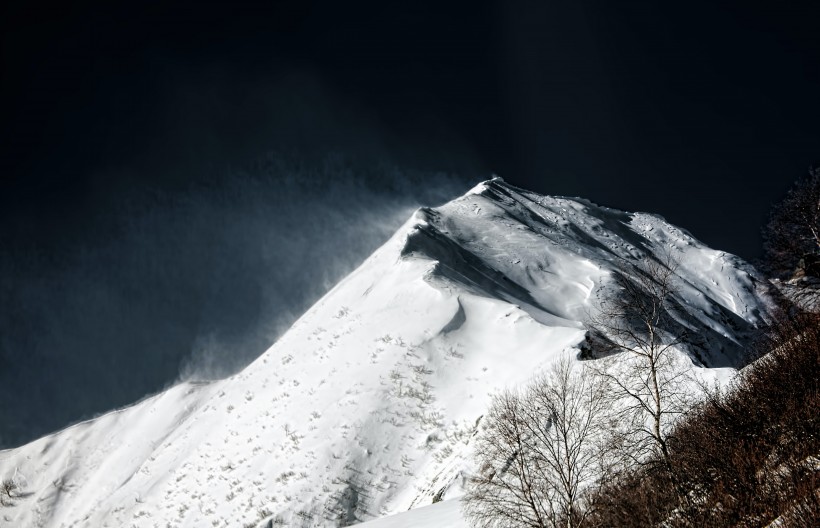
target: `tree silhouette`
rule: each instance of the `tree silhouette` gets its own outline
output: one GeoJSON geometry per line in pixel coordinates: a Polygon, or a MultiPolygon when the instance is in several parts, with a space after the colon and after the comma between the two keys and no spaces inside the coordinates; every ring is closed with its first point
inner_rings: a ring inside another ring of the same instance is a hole
{"type": "Polygon", "coordinates": [[[545,528],[550,527],[574,528],[582,525],[591,508],[585,501],[587,487],[601,480],[607,459],[602,451],[605,408],[601,382],[583,365],[574,365],[568,357],[558,361],[548,374],[538,377],[522,391],[507,391],[496,397],[490,410],[483,422],[483,432],[476,443],[476,456],[480,471],[473,479],[464,500],[465,513],[474,526],[486,528],[519,527],[545,528]]]}
{"type": "Polygon", "coordinates": [[[763,267],[775,277],[783,279],[798,278],[803,276],[820,278],[820,168],[812,168],[804,177],[797,181],[784,200],[774,206],[767,224],[763,229],[764,249],[763,267]]]}

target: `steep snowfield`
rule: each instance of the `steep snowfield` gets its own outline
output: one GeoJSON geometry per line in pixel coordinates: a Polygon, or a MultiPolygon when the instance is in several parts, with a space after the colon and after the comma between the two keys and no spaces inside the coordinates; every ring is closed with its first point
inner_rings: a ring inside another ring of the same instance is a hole
{"type": "MultiPolygon", "coordinates": [[[[616,272],[613,259],[670,253],[680,262],[681,308],[691,314],[710,351],[692,351],[692,368],[707,376],[722,376],[741,364],[739,344],[766,314],[767,296],[753,269],[736,257],[705,247],[685,232],[652,215],[623,213],[578,199],[546,197],[523,191],[495,178],[442,207],[421,209],[380,249],[305,314],[276,344],[238,375],[208,384],[182,384],[133,406],[69,428],[16,449],[0,452],[0,478],[13,478],[24,494],[12,507],[0,508],[1,526],[263,526],[270,520],[286,526],[334,526],[351,524],[431,504],[433,497],[457,498],[470,468],[470,441],[494,391],[525,381],[563,352],[576,353],[584,339],[583,320],[616,272]]],[[[435,510],[457,512],[453,500],[435,510]]]]}

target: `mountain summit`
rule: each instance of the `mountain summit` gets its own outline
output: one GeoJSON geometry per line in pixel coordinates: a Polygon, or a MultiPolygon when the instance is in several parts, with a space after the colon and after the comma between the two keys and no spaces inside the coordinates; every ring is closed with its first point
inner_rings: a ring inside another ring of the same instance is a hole
{"type": "Polygon", "coordinates": [[[629,274],[640,259],[674,257],[681,286],[675,301],[706,346],[680,352],[703,377],[718,377],[742,366],[743,344],[765,318],[770,301],[765,280],[740,258],[706,247],[683,230],[654,215],[619,211],[574,198],[540,196],[493,178],[441,207],[419,209],[392,238],[313,306],[281,339],[242,372],[228,379],[206,383],[183,383],[134,405],[76,425],[16,449],[0,452],[0,478],[13,480],[21,492],[12,506],[0,508],[1,525],[54,527],[71,526],[333,526],[348,525],[458,496],[472,468],[471,441],[495,391],[523,382],[563,353],[579,355],[586,337],[583,321],[596,307],[617,274],[629,274]]]}

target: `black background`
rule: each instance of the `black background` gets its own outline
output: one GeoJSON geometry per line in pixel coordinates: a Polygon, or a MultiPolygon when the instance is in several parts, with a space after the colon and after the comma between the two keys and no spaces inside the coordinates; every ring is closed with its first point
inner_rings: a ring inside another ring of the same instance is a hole
{"type": "Polygon", "coordinates": [[[236,370],[260,353],[307,306],[383,241],[416,204],[443,201],[495,173],[524,188],[547,194],[579,195],[608,206],[659,213],[710,245],[754,260],[760,253],[759,229],[771,204],[820,157],[820,10],[808,3],[528,1],[487,2],[152,2],[4,3],[1,14],[0,157],[0,446],[17,444],[78,419],[132,401],[183,376],[219,376],[236,370]]]}

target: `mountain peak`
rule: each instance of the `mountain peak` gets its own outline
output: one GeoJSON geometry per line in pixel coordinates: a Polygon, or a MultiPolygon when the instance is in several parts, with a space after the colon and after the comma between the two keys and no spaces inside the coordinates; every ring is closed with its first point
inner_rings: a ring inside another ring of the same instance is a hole
{"type": "Polygon", "coordinates": [[[441,207],[419,209],[389,241],[310,309],[278,342],[237,376],[207,384],[182,384],[131,407],[111,413],[0,454],[0,477],[14,477],[28,495],[1,515],[15,525],[256,526],[277,519],[289,526],[332,526],[347,525],[458,495],[471,470],[471,440],[495,390],[521,383],[565,353],[577,355],[585,339],[584,320],[615,275],[628,273],[643,259],[671,255],[679,264],[680,292],[676,300],[708,345],[700,352],[688,350],[694,366],[708,376],[739,366],[744,339],[765,317],[768,295],[754,269],[736,257],[709,248],[656,215],[617,211],[580,199],[537,195],[493,177],[441,207]]]}
{"type": "Polygon", "coordinates": [[[693,358],[707,366],[738,366],[743,339],[735,336],[753,330],[761,321],[761,305],[767,302],[766,281],[750,266],[735,256],[708,248],[684,230],[668,224],[661,216],[643,213],[629,213],[601,206],[580,198],[542,196],[513,186],[498,178],[481,183],[470,192],[440,207],[420,210],[416,217],[420,221],[409,231],[401,254],[405,257],[423,258],[436,263],[427,279],[457,285],[462,290],[522,306],[535,320],[544,324],[580,327],[589,307],[591,293],[619,274],[635,273],[642,259],[675,260],[684,298],[677,301],[687,304],[708,351],[693,358]]]}

